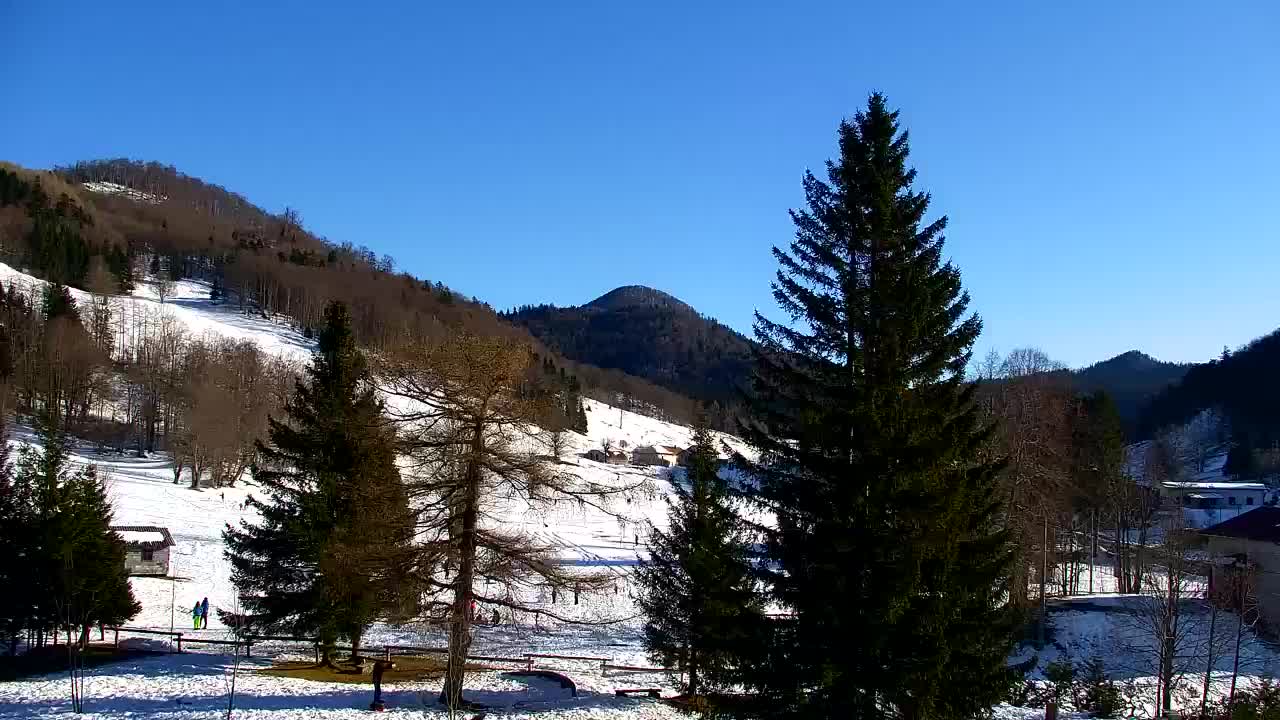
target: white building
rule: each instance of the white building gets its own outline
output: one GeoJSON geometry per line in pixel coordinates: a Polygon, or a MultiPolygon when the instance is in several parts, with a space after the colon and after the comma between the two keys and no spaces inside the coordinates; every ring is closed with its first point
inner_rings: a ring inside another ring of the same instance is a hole
{"type": "Polygon", "coordinates": [[[1264,483],[1213,481],[1196,481],[1192,482],[1161,482],[1160,495],[1170,503],[1182,507],[1185,525],[1194,528],[1203,528],[1219,523],[1260,507],[1264,504],[1267,489],[1264,483]]]}

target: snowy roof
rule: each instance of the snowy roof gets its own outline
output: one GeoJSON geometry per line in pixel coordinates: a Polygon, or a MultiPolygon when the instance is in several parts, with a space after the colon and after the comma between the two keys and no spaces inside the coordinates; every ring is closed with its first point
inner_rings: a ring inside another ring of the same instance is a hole
{"type": "Polygon", "coordinates": [[[1267,488],[1264,483],[1242,482],[1165,482],[1161,484],[1166,488],[1173,489],[1204,490],[1238,490],[1263,491],[1267,488]]]}
{"type": "Polygon", "coordinates": [[[1280,542],[1280,507],[1263,506],[1243,513],[1235,517],[1202,530],[1201,534],[1221,537],[1228,537],[1270,542],[1280,542]]]}
{"type": "Polygon", "coordinates": [[[1187,496],[1194,499],[1219,499],[1223,497],[1220,493],[1207,492],[1203,493],[1195,493],[1187,496]]]}
{"type": "Polygon", "coordinates": [[[660,445],[654,446],[644,446],[635,448],[634,452],[639,453],[671,454],[676,455],[683,451],[679,448],[674,446],[660,445]]]}
{"type": "Polygon", "coordinates": [[[127,546],[134,546],[146,550],[154,550],[175,545],[167,528],[155,526],[113,526],[111,529],[118,533],[127,546]]]}

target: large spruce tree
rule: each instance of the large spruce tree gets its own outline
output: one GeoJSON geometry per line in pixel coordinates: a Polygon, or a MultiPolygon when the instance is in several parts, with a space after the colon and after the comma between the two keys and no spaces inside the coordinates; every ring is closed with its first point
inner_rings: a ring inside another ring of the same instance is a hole
{"type": "Polygon", "coordinates": [[[717,452],[705,423],[696,428],[684,476],[672,475],[674,499],[669,501],[667,530],[650,529],[650,559],[641,561],[636,576],[639,587],[637,602],[645,616],[645,645],[651,657],[662,665],[684,673],[683,690],[691,696],[705,690],[722,690],[740,681],[737,663],[761,618],[761,599],[756,591],[744,525],[733,502],[728,482],[719,476],[717,452]]]}
{"type": "Polygon", "coordinates": [[[828,163],[826,182],[806,173],[804,184],[808,208],[791,212],[797,234],[787,250],[773,248],[780,267],[772,291],[788,319],[777,323],[757,314],[758,351],[756,414],[744,431],[758,449],[756,499],[777,518],[767,532],[769,579],[775,599],[793,614],[775,624],[777,644],[759,683],[775,714],[848,718],[968,718],[983,714],[1007,687],[1006,656],[1012,645],[1013,621],[1003,603],[1009,550],[992,484],[998,467],[978,461],[978,452],[985,439],[964,374],[981,323],[971,314],[958,270],[942,258],[945,217],[926,220],[930,196],[914,188],[915,172],[908,164],[908,138],[882,95],[874,93],[865,109],[839,127],[839,158],[828,163]]]}
{"type": "Polygon", "coordinates": [[[261,514],[261,521],[226,529],[227,553],[245,612],[240,621],[245,627],[319,636],[327,662],[330,648],[342,637],[358,648],[363,631],[372,621],[410,611],[402,600],[410,593],[412,519],[395,460],[394,434],[384,418],[382,405],[370,383],[366,364],[354,341],[347,308],[336,302],[326,309],[323,329],[305,380],[300,380],[287,406],[288,422],[270,419],[268,443],[258,442],[259,461],[253,467],[254,478],[267,492],[268,498],[249,501],[261,514]]]}
{"type": "Polygon", "coordinates": [[[132,594],[125,567],[125,549],[121,538],[109,527],[112,515],[103,480],[92,465],[75,470],[70,463],[70,441],[56,417],[40,414],[33,423],[41,446],[23,446],[11,481],[1,482],[0,527],[9,557],[0,567],[0,579],[8,580],[6,594],[14,596],[0,604],[0,621],[13,642],[22,630],[56,628],[70,636],[74,631],[84,637],[90,625],[124,623],[141,609],[132,594]]]}

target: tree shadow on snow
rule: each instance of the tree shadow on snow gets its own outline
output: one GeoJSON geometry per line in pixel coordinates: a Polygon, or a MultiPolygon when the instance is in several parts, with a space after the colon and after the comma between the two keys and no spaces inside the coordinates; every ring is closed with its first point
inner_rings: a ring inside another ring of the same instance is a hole
{"type": "MultiPolygon", "coordinates": [[[[90,669],[86,684],[85,710],[100,717],[133,717],[159,713],[225,713],[227,700],[224,679],[226,658],[218,656],[201,657],[193,654],[175,662],[175,656],[114,664],[100,676],[142,675],[152,677],[180,677],[193,692],[164,698],[154,697],[100,696],[95,691],[95,673],[90,669]]],[[[465,694],[466,700],[484,705],[490,717],[500,717],[504,714],[548,710],[640,707],[653,701],[636,698],[621,698],[602,693],[580,691],[577,697],[569,697],[566,689],[562,695],[544,688],[530,686],[526,689],[498,690],[469,689],[465,694]]],[[[254,711],[367,709],[373,697],[371,687],[363,686],[339,689],[326,684],[295,681],[286,686],[293,693],[277,694],[237,691],[235,702],[237,710],[254,711]],[[307,692],[307,685],[315,685],[315,691],[307,692]]],[[[384,689],[383,696],[388,710],[445,711],[445,707],[436,700],[439,689],[429,685],[419,688],[394,685],[384,689]]],[[[71,712],[69,698],[26,702],[0,702],[0,717],[29,717],[71,712]]],[[[249,668],[242,668],[242,678],[257,667],[270,667],[269,661],[253,661],[249,668]]],[[[58,674],[45,676],[45,680],[58,681],[66,676],[58,674]]]]}

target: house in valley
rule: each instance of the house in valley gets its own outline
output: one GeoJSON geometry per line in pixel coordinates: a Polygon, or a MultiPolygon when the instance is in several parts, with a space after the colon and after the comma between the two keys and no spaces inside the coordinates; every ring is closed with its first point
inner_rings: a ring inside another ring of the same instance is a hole
{"type": "Polygon", "coordinates": [[[682,450],[678,447],[662,445],[637,447],[632,453],[632,463],[636,465],[669,467],[676,464],[682,450]]]}
{"type": "Polygon", "coordinates": [[[1192,528],[1205,528],[1261,507],[1264,503],[1267,488],[1264,483],[1244,482],[1197,481],[1193,482],[1164,482],[1160,484],[1159,493],[1169,505],[1181,508],[1185,525],[1192,528]]]}
{"type": "Polygon", "coordinates": [[[1210,560],[1209,596],[1226,608],[1237,608],[1241,601],[1256,601],[1264,632],[1274,637],[1280,632],[1280,507],[1266,506],[1252,510],[1206,528],[1199,533],[1206,537],[1210,560]]]}
{"type": "Polygon", "coordinates": [[[170,565],[170,549],[174,546],[174,542],[167,528],[155,526],[114,526],[110,528],[119,535],[125,544],[125,566],[128,574],[144,576],[164,576],[168,574],[170,565]]]}
{"type": "Polygon", "coordinates": [[[628,456],[624,453],[612,450],[596,449],[591,449],[582,454],[583,458],[591,461],[616,465],[623,465],[627,464],[629,460],[628,456]]]}

